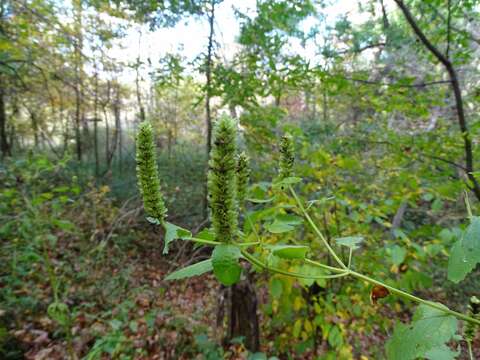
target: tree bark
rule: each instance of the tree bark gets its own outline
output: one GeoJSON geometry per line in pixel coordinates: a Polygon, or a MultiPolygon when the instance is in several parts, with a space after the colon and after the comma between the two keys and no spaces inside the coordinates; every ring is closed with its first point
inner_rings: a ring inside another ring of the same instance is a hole
{"type": "Polygon", "coordinates": [[[97,179],[99,175],[99,158],[98,137],[98,123],[99,119],[98,110],[98,88],[99,90],[98,81],[98,76],[97,67],[95,63],[95,87],[94,110],[94,145],[95,167],[95,175],[97,179]]]}
{"type": "Polygon", "coordinates": [[[474,172],[473,155],[473,149],[467,122],[464,111],[463,100],[456,70],[448,57],[440,52],[430,41],[419,27],[416,22],[411,12],[402,0],[395,0],[395,1],[403,13],[407,21],[417,36],[423,44],[445,68],[449,76],[455,100],[457,116],[457,120],[460,128],[464,146],[466,175],[470,183],[467,182],[467,186],[472,190],[478,200],[480,200],[480,185],[473,173],[474,172]]]}
{"type": "Polygon", "coordinates": [[[253,283],[247,275],[247,278],[232,286],[230,293],[230,307],[228,337],[229,340],[239,337],[243,337],[245,347],[251,352],[255,352],[259,351],[260,345],[260,337],[259,324],[257,312],[257,297],[253,283]]]}
{"type": "Polygon", "coordinates": [[[75,132],[76,146],[77,160],[81,162],[83,153],[82,145],[81,126],[83,124],[82,103],[83,99],[82,92],[82,63],[81,54],[83,45],[82,30],[82,0],[74,0],[75,18],[75,35],[76,37],[74,45],[75,71],[76,76],[75,93],[75,132]]]}
{"type": "Polygon", "coordinates": [[[3,82],[0,77],[0,146],[2,154],[2,158],[6,157],[11,156],[11,150],[10,145],[8,141],[7,134],[7,117],[5,103],[5,96],[3,82]]]}

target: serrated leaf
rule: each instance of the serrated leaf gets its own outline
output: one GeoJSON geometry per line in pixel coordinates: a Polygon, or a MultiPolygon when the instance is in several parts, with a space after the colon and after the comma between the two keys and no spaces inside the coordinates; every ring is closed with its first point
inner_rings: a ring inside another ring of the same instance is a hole
{"type": "Polygon", "coordinates": [[[169,274],[164,280],[177,280],[201,275],[210,271],[213,269],[212,262],[211,258],[206,260],[202,261],[175,271],[169,274]]]}
{"type": "Polygon", "coordinates": [[[240,251],[237,246],[226,244],[217,245],[212,253],[212,259],[213,271],[218,281],[224,285],[229,286],[234,284],[239,281],[242,269],[238,261],[241,255],[240,251]]]}
{"type": "Polygon", "coordinates": [[[441,311],[422,304],[417,308],[412,323],[408,325],[399,322],[395,327],[394,333],[386,345],[387,358],[390,360],[412,360],[423,357],[426,357],[429,352],[435,349],[443,347],[449,341],[454,337],[457,330],[457,320],[455,317],[448,315],[441,311]]]}
{"type": "Polygon", "coordinates": [[[165,222],[165,223],[164,227],[166,232],[165,235],[165,242],[163,252],[163,254],[168,254],[169,246],[169,244],[173,241],[177,239],[187,239],[191,237],[192,235],[190,231],[168,222],[165,222]]]}
{"type": "Polygon", "coordinates": [[[345,246],[354,250],[358,248],[360,243],[365,239],[361,236],[351,236],[347,237],[335,238],[336,243],[342,246],[345,246]]]}
{"type": "Polygon", "coordinates": [[[449,259],[448,266],[448,279],[456,283],[457,283],[465,279],[466,275],[472,271],[480,261],[480,217],[472,217],[471,222],[465,231],[462,238],[460,239],[453,245],[449,259]]]}
{"type": "Polygon", "coordinates": [[[272,246],[271,250],[274,255],[284,259],[304,259],[309,249],[309,247],[308,246],[298,245],[276,245],[272,246]]]}

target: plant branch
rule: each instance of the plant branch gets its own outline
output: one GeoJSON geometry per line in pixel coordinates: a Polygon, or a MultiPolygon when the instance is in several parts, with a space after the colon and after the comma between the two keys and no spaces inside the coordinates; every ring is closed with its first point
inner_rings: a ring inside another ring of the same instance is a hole
{"type": "Polygon", "coordinates": [[[286,271],[281,269],[269,266],[263,262],[259,260],[245,250],[240,250],[245,259],[253,264],[271,272],[291,277],[307,279],[327,279],[338,278],[346,276],[350,273],[348,270],[337,269],[341,271],[341,272],[331,275],[308,275],[300,273],[286,271]]]}
{"type": "Polygon", "coordinates": [[[338,256],[329,244],[321,232],[315,224],[304,207],[302,203],[292,186],[289,186],[289,190],[295,199],[299,207],[307,221],[317,235],[322,241],[325,246],[329,252],[342,269],[347,269],[347,266],[343,262],[338,256]]]}

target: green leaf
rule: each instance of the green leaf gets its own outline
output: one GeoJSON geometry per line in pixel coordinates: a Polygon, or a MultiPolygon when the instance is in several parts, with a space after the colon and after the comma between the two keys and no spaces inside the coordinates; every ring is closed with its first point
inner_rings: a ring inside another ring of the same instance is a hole
{"type": "Polygon", "coordinates": [[[425,354],[425,357],[430,360],[452,360],[456,359],[457,356],[460,355],[460,350],[454,351],[447,346],[446,345],[442,345],[442,346],[436,348],[429,351],[425,354]]]}
{"type": "Polygon", "coordinates": [[[274,245],[271,249],[273,254],[281,258],[286,259],[304,259],[309,249],[309,247],[308,246],[298,245],[274,245]]]}
{"type": "Polygon", "coordinates": [[[242,269],[238,262],[238,260],[241,254],[239,248],[233,245],[225,244],[217,245],[212,253],[212,259],[213,271],[215,275],[219,282],[226,286],[232,285],[239,281],[242,269]]]}
{"type": "Polygon", "coordinates": [[[395,326],[394,333],[390,340],[386,344],[387,359],[392,360],[413,360],[418,358],[425,357],[433,350],[444,347],[446,342],[450,341],[455,335],[457,331],[457,320],[456,318],[441,311],[430,307],[426,305],[420,305],[414,315],[412,323],[408,325],[399,323],[395,326]]]}
{"type": "Polygon", "coordinates": [[[213,230],[211,229],[203,229],[203,230],[195,235],[195,238],[212,241],[215,241],[215,234],[213,230]]]}
{"type": "Polygon", "coordinates": [[[206,260],[202,261],[175,271],[169,274],[164,280],[177,280],[201,275],[210,271],[213,269],[212,262],[211,258],[206,260]]]}
{"type": "Polygon", "coordinates": [[[270,292],[274,299],[279,299],[283,292],[283,283],[281,279],[275,277],[275,278],[272,279],[270,283],[270,292]]]}
{"type": "Polygon", "coordinates": [[[449,259],[448,266],[448,279],[456,283],[457,283],[465,279],[466,275],[472,271],[480,261],[480,217],[473,217],[470,224],[464,233],[462,238],[461,238],[453,245],[449,259]]]}
{"type": "Polygon", "coordinates": [[[391,261],[393,265],[400,266],[398,265],[402,264],[405,259],[407,252],[405,248],[398,245],[394,245],[394,246],[388,249],[390,254],[390,261],[391,261]]]}
{"type": "MultiPolygon", "coordinates": [[[[325,271],[319,267],[308,264],[303,264],[295,267],[293,271],[297,273],[309,276],[322,276],[326,275],[325,271]]],[[[317,279],[298,278],[298,282],[302,285],[307,287],[313,285],[313,283],[317,283],[318,286],[322,287],[326,287],[326,280],[321,278],[317,279]]]]}
{"type": "Polygon", "coordinates": [[[286,214],[287,215],[277,215],[273,222],[264,226],[268,231],[272,233],[282,233],[292,231],[296,225],[300,224],[304,221],[302,218],[294,215],[290,215],[286,214]]]}
{"type": "Polygon", "coordinates": [[[342,346],[343,344],[343,337],[341,332],[338,326],[333,326],[330,330],[328,336],[328,343],[334,348],[338,348],[342,346]]]}
{"type": "Polygon", "coordinates": [[[357,249],[359,247],[358,244],[360,244],[365,239],[361,236],[349,236],[351,237],[346,237],[336,238],[335,240],[337,244],[351,248],[353,250],[357,249]]]}
{"type": "Polygon", "coordinates": [[[265,226],[266,230],[272,233],[281,233],[288,232],[294,230],[294,226],[291,225],[287,223],[278,221],[279,220],[275,220],[271,223],[265,226]]]}
{"type": "Polygon", "coordinates": [[[165,222],[165,223],[164,227],[166,232],[165,235],[165,243],[163,251],[163,254],[168,254],[169,246],[169,244],[173,241],[177,239],[187,239],[191,237],[192,235],[190,231],[168,222],[165,222]]]}
{"type": "Polygon", "coordinates": [[[273,188],[281,188],[293,185],[302,181],[302,178],[298,177],[287,177],[273,184],[273,188]]]}

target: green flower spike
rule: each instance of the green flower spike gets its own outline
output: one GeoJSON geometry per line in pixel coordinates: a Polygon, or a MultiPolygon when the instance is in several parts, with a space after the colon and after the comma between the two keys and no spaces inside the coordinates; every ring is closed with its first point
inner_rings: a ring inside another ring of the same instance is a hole
{"type": "Polygon", "coordinates": [[[248,184],[250,176],[249,159],[247,155],[243,152],[237,156],[237,166],[236,170],[237,174],[237,194],[238,206],[240,207],[242,206],[247,194],[248,184]]]}
{"type": "Polygon", "coordinates": [[[286,134],[281,138],[280,145],[280,152],[281,156],[279,176],[281,180],[292,176],[292,171],[294,163],[294,147],[293,140],[290,134],[286,134]]]}
{"type": "Polygon", "coordinates": [[[150,123],[144,121],[139,127],[136,142],[137,152],[136,150],[137,173],[138,185],[143,198],[144,207],[146,214],[160,224],[164,223],[167,210],[162,196],[156,158],[153,129],[150,123]]]}
{"type": "MultiPolygon", "coordinates": [[[[468,307],[468,315],[474,318],[479,319],[480,319],[480,301],[476,296],[472,296],[470,299],[468,307]]],[[[465,332],[464,330],[465,339],[471,343],[472,342],[479,327],[478,325],[470,322],[466,322],[465,325],[465,332]]]]}
{"type": "Polygon", "coordinates": [[[214,130],[213,139],[214,139],[209,162],[208,184],[209,200],[209,205],[211,209],[212,223],[217,241],[224,243],[231,243],[237,233],[238,216],[236,182],[236,170],[237,166],[236,157],[236,124],[234,120],[226,116],[219,119],[215,125],[214,130]]]}

